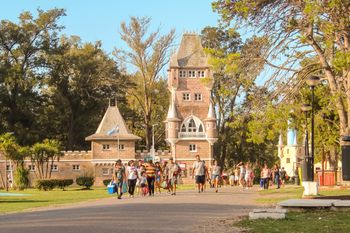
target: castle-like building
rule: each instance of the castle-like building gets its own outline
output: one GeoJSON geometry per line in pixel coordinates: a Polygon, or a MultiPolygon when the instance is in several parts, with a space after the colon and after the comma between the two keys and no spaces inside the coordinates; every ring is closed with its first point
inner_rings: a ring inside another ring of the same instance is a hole
{"type": "Polygon", "coordinates": [[[178,51],[171,56],[168,72],[168,88],[171,95],[169,110],[165,121],[166,127],[166,140],[170,145],[173,158],[177,161],[185,162],[187,166],[191,166],[195,159],[195,155],[199,154],[201,158],[211,164],[213,157],[213,145],[217,140],[217,133],[215,112],[211,98],[211,91],[213,83],[213,77],[212,72],[208,63],[208,58],[204,52],[199,35],[193,34],[184,34],[178,51]]]}
{"type": "MultiPolygon", "coordinates": [[[[211,99],[211,91],[213,80],[212,73],[208,64],[208,59],[203,50],[199,36],[195,34],[184,34],[178,51],[171,56],[168,72],[168,88],[171,94],[170,107],[165,121],[166,127],[166,140],[171,147],[171,151],[155,151],[156,160],[168,160],[171,155],[182,168],[182,177],[185,181],[190,174],[193,163],[197,154],[210,165],[213,159],[213,145],[217,140],[215,111],[211,99]]],[[[91,142],[91,151],[65,151],[63,156],[59,161],[55,161],[49,169],[51,169],[51,178],[66,179],[73,179],[84,174],[92,174],[95,178],[95,185],[102,185],[104,179],[111,179],[115,162],[120,158],[125,165],[129,160],[142,160],[151,155],[148,151],[135,151],[135,142],[140,139],[129,130],[117,106],[116,102],[112,99],[95,133],[85,138],[91,142]]],[[[0,187],[4,187],[6,176],[13,180],[14,164],[5,160],[4,156],[0,154],[0,187]]],[[[25,166],[29,169],[31,185],[38,179],[36,165],[29,160],[25,160],[25,166]]]]}

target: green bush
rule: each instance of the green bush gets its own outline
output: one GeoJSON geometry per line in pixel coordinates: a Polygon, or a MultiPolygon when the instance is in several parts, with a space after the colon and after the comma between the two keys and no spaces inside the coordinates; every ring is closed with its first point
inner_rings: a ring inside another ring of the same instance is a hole
{"type": "Polygon", "coordinates": [[[94,180],[95,181],[93,176],[88,175],[84,175],[84,176],[77,177],[76,179],[76,183],[80,186],[84,186],[87,188],[85,189],[90,189],[90,187],[94,184],[94,180]]]}
{"type": "Polygon", "coordinates": [[[35,187],[40,190],[42,190],[46,191],[54,189],[57,185],[57,180],[52,179],[50,180],[42,179],[44,180],[37,180],[36,183],[35,187]]]}
{"type": "Polygon", "coordinates": [[[104,181],[103,179],[103,184],[106,186],[108,186],[112,180],[113,179],[105,179],[104,181]]]}
{"type": "Polygon", "coordinates": [[[51,190],[57,187],[64,190],[64,188],[65,188],[73,184],[73,179],[45,179],[41,180],[37,180],[36,184],[36,188],[40,190],[45,190],[43,191],[51,190]]]}
{"type": "Polygon", "coordinates": [[[29,170],[25,168],[22,166],[18,166],[16,169],[14,178],[16,187],[17,189],[22,190],[28,187],[29,185],[29,170]]]}
{"type": "Polygon", "coordinates": [[[63,190],[67,187],[73,184],[73,179],[58,179],[60,180],[56,180],[56,186],[59,188],[63,190]]]}

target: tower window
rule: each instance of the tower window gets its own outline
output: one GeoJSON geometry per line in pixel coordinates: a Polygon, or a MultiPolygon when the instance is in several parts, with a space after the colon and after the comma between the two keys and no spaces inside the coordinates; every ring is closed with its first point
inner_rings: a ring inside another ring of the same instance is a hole
{"type": "Polygon", "coordinates": [[[190,144],[189,147],[189,151],[192,152],[197,152],[197,148],[195,144],[190,144]]]}
{"type": "Polygon", "coordinates": [[[192,118],[189,122],[188,127],[188,132],[196,132],[196,125],[194,120],[192,118]]]}
{"type": "Polygon", "coordinates": [[[188,76],[193,78],[196,77],[196,73],[195,75],[196,72],[192,70],[193,71],[189,70],[191,71],[188,71],[188,76]]]}
{"type": "Polygon", "coordinates": [[[195,99],[195,101],[202,101],[202,94],[200,93],[195,93],[195,97],[194,95],[195,99]]]}
{"type": "Polygon", "coordinates": [[[183,93],[183,100],[186,101],[190,101],[190,93],[183,93]]]}
{"type": "Polygon", "coordinates": [[[290,158],[286,158],[286,163],[290,163],[290,158]]]}
{"type": "Polygon", "coordinates": [[[186,71],[184,70],[180,70],[179,72],[179,76],[180,78],[185,77],[186,77],[186,71]]]}

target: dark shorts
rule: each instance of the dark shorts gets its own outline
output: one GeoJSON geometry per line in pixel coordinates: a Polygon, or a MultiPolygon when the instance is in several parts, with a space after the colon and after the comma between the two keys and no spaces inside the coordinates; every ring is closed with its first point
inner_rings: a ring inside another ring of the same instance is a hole
{"type": "Polygon", "coordinates": [[[197,184],[204,184],[205,182],[205,175],[201,175],[203,176],[195,176],[196,185],[197,184]]]}

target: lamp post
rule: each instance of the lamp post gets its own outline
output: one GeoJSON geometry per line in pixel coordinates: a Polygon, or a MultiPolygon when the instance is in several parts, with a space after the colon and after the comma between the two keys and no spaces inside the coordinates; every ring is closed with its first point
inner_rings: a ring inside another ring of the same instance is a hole
{"type": "Polygon", "coordinates": [[[152,140],[151,155],[154,162],[155,159],[155,137],[154,130],[155,126],[159,125],[157,124],[153,124],[152,127],[152,140]]]}
{"type": "Polygon", "coordinates": [[[312,76],[308,78],[306,82],[310,86],[312,91],[311,110],[311,172],[312,170],[311,177],[312,181],[314,181],[314,92],[315,86],[319,84],[320,80],[320,78],[316,76],[312,76]]]}
{"type": "Polygon", "coordinates": [[[305,114],[305,151],[304,155],[305,159],[304,161],[305,165],[303,168],[304,170],[304,174],[302,177],[303,181],[312,181],[312,178],[310,173],[311,171],[311,159],[309,153],[308,133],[308,112],[311,111],[312,107],[311,105],[307,104],[303,104],[301,108],[301,109],[305,114]]]}

